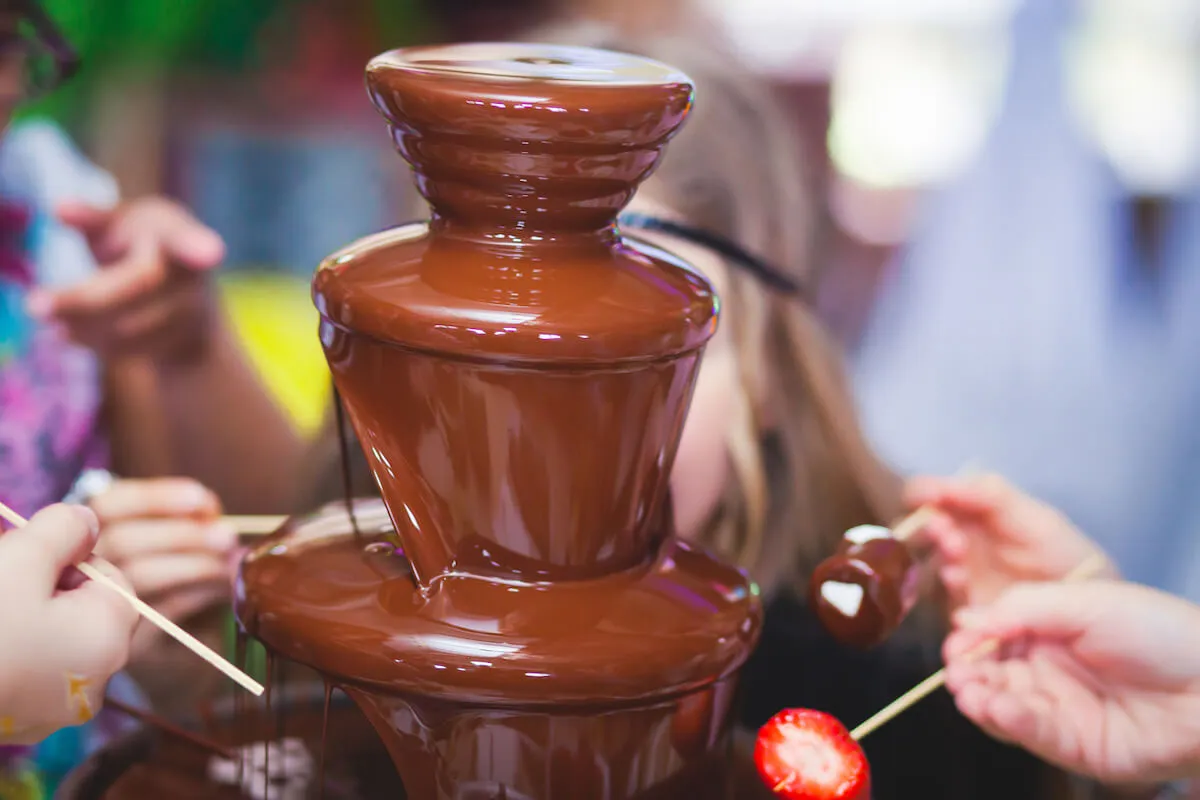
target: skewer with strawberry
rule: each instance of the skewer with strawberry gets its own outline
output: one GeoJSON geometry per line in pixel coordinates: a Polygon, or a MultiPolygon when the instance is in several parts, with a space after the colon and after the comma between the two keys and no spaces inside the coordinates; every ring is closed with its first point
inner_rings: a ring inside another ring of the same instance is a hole
{"type": "MultiPolygon", "coordinates": [[[[859,744],[862,739],[945,684],[945,669],[941,669],[918,684],[851,731],[830,715],[815,710],[790,709],[779,712],[759,730],[754,756],[755,763],[761,778],[779,796],[789,800],[870,800],[870,774],[866,757],[859,744]]],[[[1064,577],[1065,583],[1086,580],[1102,572],[1106,565],[1105,557],[1095,554],[1084,561],[1064,577]]],[[[984,657],[996,651],[1000,641],[989,639],[967,654],[967,658],[984,657]]]]}

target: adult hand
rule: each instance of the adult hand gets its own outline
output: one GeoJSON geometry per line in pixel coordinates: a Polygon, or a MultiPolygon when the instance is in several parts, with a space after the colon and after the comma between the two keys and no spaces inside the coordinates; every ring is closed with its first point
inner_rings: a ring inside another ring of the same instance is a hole
{"type": "Polygon", "coordinates": [[[997,738],[1020,745],[1053,764],[1111,783],[1164,781],[1200,775],[1200,607],[1164,593],[1129,583],[1091,581],[1072,584],[1023,584],[1007,592],[990,605],[963,609],[955,616],[956,630],[946,642],[947,684],[964,714],[997,738]],[[998,652],[982,657],[972,652],[990,638],[1003,642],[998,652]]]}
{"type": "MultiPolygon", "coordinates": [[[[940,558],[940,576],[953,607],[986,604],[1019,581],[1058,581],[1092,555],[1103,551],[1057,510],[1021,492],[998,476],[965,478],[944,478],[924,477],[911,479],[905,487],[905,503],[911,508],[931,505],[938,513],[919,535],[933,544],[940,558]]],[[[1103,575],[1117,577],[1110,562],[1103,575]]]]}
{"type": "Polygon", "coordinates": [[[149,355],[161,360],[188,360],[204,349],[216,310],[207,276],[224,258],[224,245],[220,237],[189,214],[183,207],[165,198],[147,197],[108,210],[70,202],[59,209],[60,220],[84,233],[101,269],[77,285],[55,289],[40,288],[29,294],[28,307],[33,316],[62,324],[73,339],[106,357],[149,355]]]}
{"type": "MultiPolygon", "coordinates": [[[[89,502],[101,522],[103,534],[95,551],[121,569],[140,597],[174,622],[181,622],[218,603],[227,602],[231,595],[231,579],[238,541],[235,528],[220,521],[221,503],[213,493],[191,479],[164,478],[147,480],[120,480],[89,502]]],[[[133,642],[136,659],[164,640],[157,628],[145,625],[133,642]]]]}
{"type": "MultiPolygon", "coordinates": [[[[71,566],[90,557],[100,527],[95,515],[86,508],[58,505],[38,513],[23,528],[0,534],[0,744],[33,744],[61,728],[87,721],[100,709],[108,679],[125,665],[138,616],[130,604],[111,589],[86,579],[71,566]]],[[[90,563],[124,585],[124,578],[108,563],[93,558],[90,563]]]]}

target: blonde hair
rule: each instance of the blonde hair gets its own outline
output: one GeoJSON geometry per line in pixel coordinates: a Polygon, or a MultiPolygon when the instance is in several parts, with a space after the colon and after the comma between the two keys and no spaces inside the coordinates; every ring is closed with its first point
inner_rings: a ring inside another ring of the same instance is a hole
{"type": "MultiPolygon", "coordinates": [[[[730,326],[739,376],[726,443],[733,475],[700,537],[703,543],[745,567],[768,589],[787,582],[801,589],[816,563],[833,552],[845,530],[853,525],[889,519],[899,511],[899,481],[871,454],[858,425],[840,354],[809,304],[773,291],[743,270],[731,266],[728,286],[722,294],[723,325],[730,326]]],[[[647,187],[686,223],[734,242],[804,285],[812,279],[814,217],[810,185],[800,157],[799,136],[765,84],[745,70],[707,34],[631,36],[606,23],[568,21],[525,33],[524,40],[597,47],[634,53],[664,61],[686,72],[697,85],[697,99],[692,117],[672,143],[647,187]]],[[[341,487],[326,465],[322,494],[337,496],[341,487]]],[[[327,435],[320,463],[336,456],[336,440],[327,435]]]]}
{"type": "MultiPolygon", "coordinates": [[[[726,442],[733,476],[702,534],[703,542],[746,567],[768,588],[786,581],[801,587],[814,566],[834,550],[848,526],[891,519],[899,510],[899,481],[874,457],[860,430],[840,353],[807,302],[772,290],[745,270],[731,265],[723,295],[723,325],[730,326],[739,375],[726,442]]],[[[688,224],[730,240],[802,285],[812,284],[815,218],[811,184],[801,159],[799,133],[766,84],[741,66],[708,29],[638,36],[599,22],[567,22],[534,30],[529,39],[631,52],[666,62],[690,75],[696,86],[696,103],[691,117],[672,143],[646,188],[688,224]]]]}

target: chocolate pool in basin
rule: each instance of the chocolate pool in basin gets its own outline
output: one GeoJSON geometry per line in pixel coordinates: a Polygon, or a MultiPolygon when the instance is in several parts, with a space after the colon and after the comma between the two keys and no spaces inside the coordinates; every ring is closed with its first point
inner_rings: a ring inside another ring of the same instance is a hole
{"type": "Polygon", "coordinates": [[[661,63],[602,51],[547,46],[475,44],[388,52],[367,68],[367,87],[433,211],[432,220],[366,237],[326,259],[315,275],[312,294],[321,316],[320,336],[337,389],[381,491],[390,525],[355,533],[346,512],[329,510],[292,522],[245,560],[239,576],[235,610],[244,629],[278,656],[315,669],[352,698],[378,734],[411,798],[582,800],[731,797],[730,751],[737,672],[757,639],[762,618],[758,592],[744,573],[676,539],[667,484],[705,343],[716,329],[718,301],[708,280],[667,252],[621,238],[614,218],[654,167],[694,101],[688,77],[661,63]]]}

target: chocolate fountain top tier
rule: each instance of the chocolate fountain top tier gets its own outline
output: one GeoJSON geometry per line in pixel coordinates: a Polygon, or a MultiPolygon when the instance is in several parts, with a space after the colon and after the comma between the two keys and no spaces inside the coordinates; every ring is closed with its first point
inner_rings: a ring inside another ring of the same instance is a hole
{"type": "Polygon", "coordinates": [[[435,212],[429,226],[408,226],[365,238],[330,256],[316,275],[313,292],[320,312],[336,325],[409,348],[479,358],[579,364],[667,357],[699,348],[712,332],[717,304],[708,283],[683,263],[658,249],[620,243],[614,218],[661,159],[662,149],[692,107],[692,85],[684,75],[654,61],[592,49],[516,44],[471,44],[392,51],[373,59],[366,70],[369,93],[388,121],[399,151],[414,168],[417,184],[435,212]]]}
{"type": "Polygon", "coordinates": [[[677,70],[646,59],[599,50],[528,44],[468,44],[392,51],[374,58],[367,67],[367,83],[374,103],[391,123],[399,151],[417,169],[419,187],[439,215],[464,225],[504,229],[509,235],[599,230],[610,224],[660,158],[663,145],[678,128],[692,104],[693,88],[688,78],[677,70]]]}

